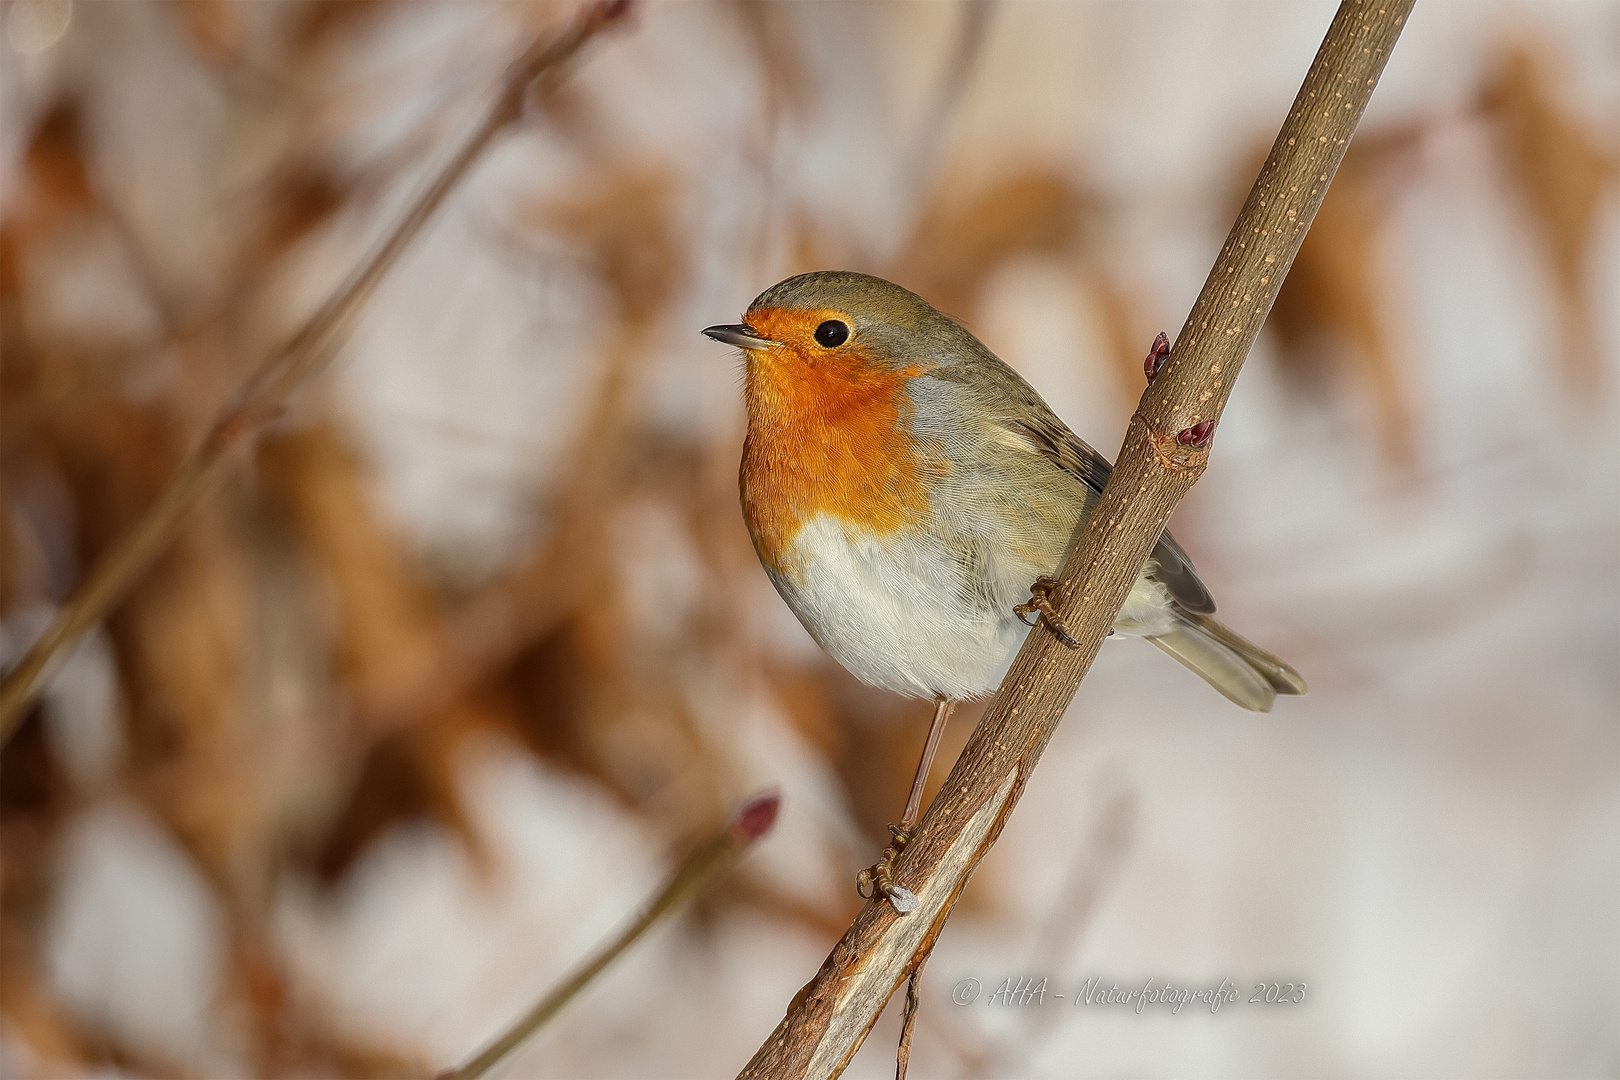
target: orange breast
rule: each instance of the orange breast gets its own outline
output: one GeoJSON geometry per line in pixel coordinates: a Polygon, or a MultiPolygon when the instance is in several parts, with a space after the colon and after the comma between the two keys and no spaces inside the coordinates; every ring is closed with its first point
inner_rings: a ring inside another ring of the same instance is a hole
{"type": "Polygon", "coordinates": [[[739,478],[743,508],[760,559],[772,569],[783,572],[795,533],[808,521],[823,513],[859,525],[875,535],[888,535],[915,522],[927,506],[931,483],[946,471],[943,461],[923,457],[908,429],[910,403],[903,390],[907,381],[923,372],[917,368],[896,370],[854,354],[808,360],[791,349],[750,352],[745,391],[749,423],[739,478]]]}

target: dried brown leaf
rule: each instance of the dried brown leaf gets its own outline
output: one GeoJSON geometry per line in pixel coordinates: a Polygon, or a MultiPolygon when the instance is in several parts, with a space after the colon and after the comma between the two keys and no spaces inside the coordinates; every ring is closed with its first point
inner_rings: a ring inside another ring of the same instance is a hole
{"type": "MultiPolygon", "coordinates": [[[[135,785],[216,879],[225,879],[258,827],[260,810],[251,763],[244,684],[245,667],[251,655],[252,582],[240,535],[230,524],[228,507],[215,502],[189,518],[173,547],[110,616],[107,623],[130,707],[130,742],[135,785]]],[[[74,497],[80,565],[88,565],[154,497],[178,457],[183,435],[161,410],[111,400],[75,402],[52,419],[50,448],[74,497]]]]}
{"type": "Polygon", "coordinates": [[[245,249],[248,266],[258,268],[275,260],[301,239],[326,222],[343,204],[346,192],[336,181],[319,167],[306,164],[285,170],[276,180],[266,197],[268,214],[256,237],[245,249]]]}
{"type": "Polygon", "coordinates": [[[15,934],[0,926],[0,1013],[18,1041],[27,1047],[27,1052],[49,1067],[54,1066],[64,1075],[83,1075],[103,1057],[91,1045],[77,1025],[23,959],[31,950],[34,934],[15,934]]]}
{"type": "Polygon", "coordinates": [[[1480,96],[1482,110],[1496,123],[1500,153],[1507,171],[1518,186],[1540,239],[1562,301],[1560,328],[1561,347],[1553,351],[1563,368],[1561,374],[1575,402],[1596,403],[1604,367],[1590,285],[1598,216],[1620,173],[1614,154],[1560,99],[1559,73],[1570,69],[1522,45],[1507,50],[1480,96]]]}
{"type": "Polygon", "coordinates": [[[246,31],[241,10],[236,0],[178,0],[178,14],[188,40],[204,61],[212,65],[225,65],[239,60],[246,42],[246,31]]]}
{"type": "Polygon", "coordinates": [[[1416,465],[1415,418],[1410,357],[1400,352],[1390,340],[1386,300],[1405,291],[1388,286],[1389,277],[1400,272],[1382,257],[1382,244],[1392,208],[1392,191],[1379,177],[1410,145],[1408,138],[1368,136],[1353,143],[1270,311],[1267,325],[1279,342],[1283,369],[1304,393],[1334,397],[1336,380],[1345,375],[1362,385],[1369,398],[1379,444],[1389,464],[1409,473],[1416,465]]]}
{"type": "Polygon", "coordinates": [[[676,228],[674,170],[660,164],[629,166],[611,171],[592,182],[588,196],[560,202],[535,203],[518,211],[518,224],[556,234],[584,250],[592,268],[602,276],[618,299],[624,320],[634,326],[646,324],[666,306],[688,272],[688,254],[676,228]]]}
{"type": "Polygon", "coordinates": [[[912,239],[890,274],[948,314],[970,318],[988,277],[1014,257],[1023,255],[1077,253],[1083,240],[1085,224],[1096,211],[1095,200],[1077,184],[1055,170],[1033,165],[1014,170],[972,191],[946,185],[921,218],[912,239]]]}
{"type": "Polygon", "coordinates": [[[330,594],[335,612],[334,647],[338,670],[360,726],[355,733],[367,760],[359,786],[326,829],[317,862],[324,875],[336,877],[385,825],[413,813],[429,813],[458,833],[474,855],[482,859],[483,847],[463,810],[457,784],[455,748],[468,732],[506,723],[497,706],[454,695],[437,702],[414,723],[400,724],[396,713],[377,704],[395,699],[398,686],[416,687],[417,673],[445,671],[450,650],[439,602],[418,565],[378,516],[359,459],[332,427],[318,426],[267,440],[259,450],[260,477],[285,509],[295,531],[330,594]]]}
{"type": "Polygon", "coordinates": [[[392,0],[368,0],[362,3],[351,0],[311,0],[305,6],[305,10],[294,35],[294,43],[300,50],[311,51],[345,35],[359,33],[375,20],[392,12],[396,8],[392,0]]]}

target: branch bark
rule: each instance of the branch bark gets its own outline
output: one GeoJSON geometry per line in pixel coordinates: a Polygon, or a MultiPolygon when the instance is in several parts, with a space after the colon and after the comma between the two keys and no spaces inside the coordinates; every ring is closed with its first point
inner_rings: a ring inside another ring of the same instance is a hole
{"type": "Polygon", "coordinates": [[[894,880],[918,895],[917,910],[902,917],[883,901],[868,903],[740,1075],[751,1080],[836,1076],[846,1067],[897,987],[924,963],[967,879],[999,834],[1171,513],[1205,469],[1210,441],[1237,376],[1324,195],[1411,9],[1414,0],[1343,0],[1264,165],[1167,360],[1141,397],[1105,491],[1073,542],[1058,577],[1058,609],[1081,647],[1067,648],[1041,626],[1032,631],[933,805],[897,862],[894,880]]]}
{"type": "Polygon", "coordinates": [[[192,507],[212,489],[230,461],[282,410],[292,391],[328,365],[348,336],[362,308],[394,264],[499,134],[520,118],[526,96],[537,81],[551,77],[602,29],[622,20],[630,5],[624,0],[594,0],[561,33],[538,38],[507,71],[499,95],[478,128],[417,199],[379,247],[287,343],[267,358],[222,412],[144,515],[101,556],[84,582],[61,607],[49,627],[0,683],[0,746],[9,738],[55,668],[90,628],[106,616],[173,539],[192,507]]]}

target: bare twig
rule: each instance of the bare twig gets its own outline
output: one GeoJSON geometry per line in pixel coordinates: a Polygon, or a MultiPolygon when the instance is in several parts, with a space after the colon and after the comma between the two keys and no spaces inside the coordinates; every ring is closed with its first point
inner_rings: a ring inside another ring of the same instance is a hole
{"type": "Polygon", "coordinates": [[[963,0],[956,40],[939,83],[914,143],[903,165],[903,175],[909,187],[921,197],[926,196],[935,163],[943,146],[950,125],[987,39],[994,10],[989,0],[963,0]]]}
{"type": "Polygon", "coordinates": [[[768,793],[750,800],[723,826],[684,860],[657,896],[629,925],[541,999],[533,1008],[492,1043],[464,1065],[440,1074],[437,1080],[472,1080],[485,1075],[539,1030],[624,951],[662,918],[690,899],[772,827],[780,807],[780,796],[768,793]]]}
{"type": "Polygon", "coordinates": [[[1412,0],[1343,0],[1269,155],[1165,364],[1142,397],[1104,493],[1076,537],[1058,577],[1054,600],[1079,649],[1066,647],[1053,634],[1037,629],[1027,640],[951,774],[895,867],[895,881],[917,894],[917,909],[901,917],[886,903],[867,904],[741,1075],[750,1078],[826,1077],[841,1074],[899,984],[926,959],[967,879],[994,842],[1175,506],[1203,472],[1217,422],[1242,365],[1334,174],[1412,6],[1412,0]]]}
{"type": "Polygon", "coordinates": [[[910,975],[907,988],[896,1060],[896,1080],[906,1080],[910,1059],[912,1038],[916,1016],[920,1005],[920,996],[919,989],[922,970],[920,966],[910,975]]]}
{"type": "MultiPolygon", "coordinates": [[[[1028,969],[1061,967],[1074,957],[1091,924],[1101,900],[1117,885],[1130,844],[1135,814],[1135,799],[1129,792],[1120,791],[1106,800],[1091,832],[1079,846],[1055,904],[1043,918],[1029,954],[1028,969]]],[[[1040,1009],[1022,1012],[1023,1023],[998,1033],[968,1064],[961,1077],[995,1077],[1023,1075],[1031,1071],[1029,1064],[1038,1054],[1061,1015],[1060,1011],[1040,1009]]]]}
{"type": "Polygon", "coordinates": [[[235,450],[245,445],[282,410],[292,390],[325,367],[346,339],[362,307],[390,269],[499,133],[520,117],[526,95],[537,80],[553,81],[559,69],[602,29],[622,20],[629,5],[623,0],[600,0],[587,6],[561,34],[539,37],[507,71],[498,97],[473,135],[421,194],[376,251],[285,345],[270,356],[223,410],[199,446],[184,460],[161,494],[137,522],[108,549],[42,635],[0,684],[0,745],[11,734],[59,661],[104,617],[170,543],[191,508],[216,482],[235,450]]]}

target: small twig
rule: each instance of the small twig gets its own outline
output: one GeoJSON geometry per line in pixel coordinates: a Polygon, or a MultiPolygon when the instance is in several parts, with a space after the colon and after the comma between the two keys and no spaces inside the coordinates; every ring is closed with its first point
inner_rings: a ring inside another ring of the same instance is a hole
{"type": "Polygon", "coordinates": [[[903,165],[903,175],[920,203],[924,202],[933,178],[932,174],[954,116],[987,40],[994,9],[989,0],[963,0],[956,40],[916,139],[903,165]]]}
{"type": "Polygon", "coordinates": [[[167,486],[133,526],[112,543],[42,635],[0,684],[0,746],[12,733],[60,660],[117,604],[174,537],[189,510],[213,486],[236,449],[246,444],[281,411],[292,390],[326,367],[349,334],[363,305],[404,251],[498,135],[521,116],[524,100],[535,81],[551,77],[602,29],[623,20],[629,6],[626,0],[600,0],[587,6],[560,35],[539,37],[507,71],[499,96],[475,132],[421,194],[376,251],[285,345],[271,355],[223,410],[199,446],[181,464],[167,486]]]}
{"type": "MultiPolygon", "coordinates": [[[[1121,790],[1106,800],[1094,828],[1078,847],[1057,900],[1043,918],[1032,945],[1027,966],[1031,970],[1061,968],[1074,957],[1090,929],[1101,900],[1117,885],[1131,841],[1136,813],[1134,795],[1121,790]]],[[[1023,1075],[1032,1071],[1028,1063],[1038,1054],[1061,1015],[1060,1011],[1041,1009],[1023,1013],[1024,1024],[1000,1032],[983,1048],[962,1076],[984,1078],[1023,1075]]]]}
{"type": "Polygon", "coordinates": [[[629,925],[541,999],[533,1008],[492,1043],[465,1064],[439,1074],[437,1080],[474,1080],[487,1074],[540,1029],[623,952],[661,919],[685,903],[772,827],[780,808],[780,796],[773,793],[755,797],[684,860],[660,892],[629,925]]]}
{"type": "Polygon", "coordinates": [[[1055,610],[1076,649],[1046,631],[1030,634],[956,765],[894,867],[894,878],[917,896],[917,910],[901,917],[888,904],[868,903],[740,1075],[757,1080],[836,1076],[844,1070],[899,984],[925,960],[971,873],[994,843],[1174,508],[1202,473],[1225,402],[1336,170],[1412,6],[1412,0],[1343,0],[1260,173],[1169,355],[1139,402],[1106,488],[1083,524],[1057,577],[1055,610]]]}
{"type": "Polygon", "coordinates": [[[902,1019],[902,1027],[896,1056],[896,1080],[905,1080],[909,1066],[913,1029],[920,1002],[919,986],[923,967],[919,965],[909,978],[902,1019]]]}

